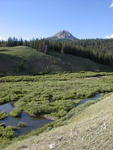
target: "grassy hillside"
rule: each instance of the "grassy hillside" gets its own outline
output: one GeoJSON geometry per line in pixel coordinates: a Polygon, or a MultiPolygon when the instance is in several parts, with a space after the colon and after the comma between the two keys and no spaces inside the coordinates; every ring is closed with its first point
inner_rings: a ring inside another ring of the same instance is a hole
{"type": "Polygon", "coordinates": [[[95,104],[88,107],[76,116],[69,120],[67,125],[62,126],[47,132],[43,133],[38,136],[34,136],[28,139],[24,140],[20,142],[17,142],[5,149],[8,150],[13,150],[11,149],[18,150],[22,150],[26,149],[27,150],[31,149],[40,150],[48,150],[52,149],[59,150],[90,150],[88,149],[97,150],[112,150],[113,148],[113,106],[112,108],[113,100],[113,94],[111,94],[95,104]]]}
{"type": "Polygon", "coordinates": [[[29,74],[46,73],[59,72],[70,71],[74,72],[83,71],[112,71],[113,69],[110,68],[110,67],[102,65],[95,63],[92,61],[91,60],[80,57],[78,57],[70,55],[62,55],[55,52],[49,52],[51,53],[47,55],[43,53],[39,52],[36,51],[36,50],[29,47],[21,46],[17,46],[19,47],[1,47],[0,50],[0,74],[29,74]]]}

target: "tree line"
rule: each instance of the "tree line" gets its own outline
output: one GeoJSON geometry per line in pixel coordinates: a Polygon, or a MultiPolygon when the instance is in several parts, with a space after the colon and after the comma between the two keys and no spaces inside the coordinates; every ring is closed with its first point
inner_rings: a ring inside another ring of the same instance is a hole
{"type": "Polygon", "coordinates": [[[11,38],[10,36],[7,41],[1,40],[0,43],[0,47],[9,47],[20,46],[24,46],[22,45],[27,46],[28,45],[27,41],[28,42],[27,40],[23,40],[22,38],[19,39],[15,37],[11,38]]]}
{"type": "Polygon", "coordinates": [[[55,51],[62,54],[69,54],[77,56],[79,56],[91,59],[92,60],[99,63],[109,65],[113,65],[113,39],[96,39],[84,40],[66,41],[54,41],[44,40],[40,40],[36,39],[38,40],[33,40],[28,42],[28,46],[32,47],[33,48],[37,49],[37,51],[40,51],[45,53],[49,53],[49,52],[54,50],[55,51]]]}
{"type": "Polygon", "coordinates": [[[15,38],[10,38],[6,41],[0,41],[0,46],[28,46],[34,48],[38,51],[49,54],[51,51],[55,51],[62,54],[69,54],[77,56],[79,56],[83,57],[88,58],[96,62],[98,62],[102,64],[111,65],[113,65],[113,39],[93,39],[79,40],[71,41],[67,40],[61,41],[55,41],[44,39],[38,40],[40,39],[33,39],[29,41],[21,39],[19,41],[18,39],[14,37],[15,38]]]}

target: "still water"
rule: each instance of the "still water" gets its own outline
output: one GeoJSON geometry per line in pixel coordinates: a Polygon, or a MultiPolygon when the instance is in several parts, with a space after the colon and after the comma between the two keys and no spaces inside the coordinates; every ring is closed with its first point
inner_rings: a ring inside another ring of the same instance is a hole
{"type": "MultiPolygon", "coordinates": [[[[28,125],[27,126],[23,128],[19,128],[16,130],[17,136],[24,135],[35,129],[39,128],[43,126],[48,123],[52,122],[53,120],[48,119],[41,117],[43,118],[33,118],[29,116],[29,115],[25,113],[21,113],[21,117],[20,118],[16,118],[9,116],[3,120],[0,120],[0,123],[5,123],[6,126],[11,125],[11,126],[15,126],[17,127],[19,122],[24,122],[28,125]]],[[[8,115],[15,107],[13,103],[8,103],[6,104],[0,105],[0,112],[4,111],[7,112],[8,115]]],[[[77,105],[76,106],[83,104],[90,100],[95,100],[95,101],[102,97],[102,95],[98,93],[99,94],[94,95],[96,96],[90,98],[84,99],[77,105]]]]}
{"type": "MultiPolygon", "coordinates": [[[[29,114],[23,113],[22,113],[20,118],[16,118],[9,116],[3,120],[0,120],[0,123],[5,123],[6,126],[11,125],[11,126],[15,126],[17,127],[19,122],[24,122],[28,125],[27,126],[23,128],[19,128],[16,130],[17,136],[22,135],[24,135],[35,129],[39,128],[43,126],[48,123],[52,122],[52,120],[43,118],[33,118],[28,115],[29,114]]],[[[8,104],[0,105],[0,112],[4,111],[8,113],[8,114],[14,109],[14,105],[11,103],[6,103],[8,104]]]]}

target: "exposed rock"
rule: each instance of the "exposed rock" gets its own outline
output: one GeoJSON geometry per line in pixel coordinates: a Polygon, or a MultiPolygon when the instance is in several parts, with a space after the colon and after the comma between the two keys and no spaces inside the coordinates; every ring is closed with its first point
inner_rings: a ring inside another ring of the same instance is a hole
{"type": "Polygon", "coordinates": [[[70,32],[64,30],[62,31],[61,31],[57,33],[53,36],[48,38],[50,40],[77,40],[77,38],[73,36],[70,32]]]}
{"type": "Polygon", "coordinates": [[[49,145],[49,149],[55,149],[57,146],[57,144],[53,143],[49,145]]]}

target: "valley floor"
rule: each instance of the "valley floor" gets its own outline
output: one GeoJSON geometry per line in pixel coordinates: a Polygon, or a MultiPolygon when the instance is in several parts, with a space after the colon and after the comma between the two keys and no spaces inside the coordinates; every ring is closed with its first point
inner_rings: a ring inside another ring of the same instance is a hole
{"type": "Polygon", "coordinates": [[[52,129],[51,131],[45,132],[41,134],[38,136],[34,136],[27,139],[23,140],[22,141],[13,143],[12,145],[5,149],[6,150],[51,150],[49,149],[58,150],[113,150],[113,94],[108,94],[110,95],[104,96],[103,100],[101,100],[96,103],[95,104],[88,107],[76,116],[72,118],[68,121],[68,124],[61,127],[57,127],[56,129],[52,129]]]}

